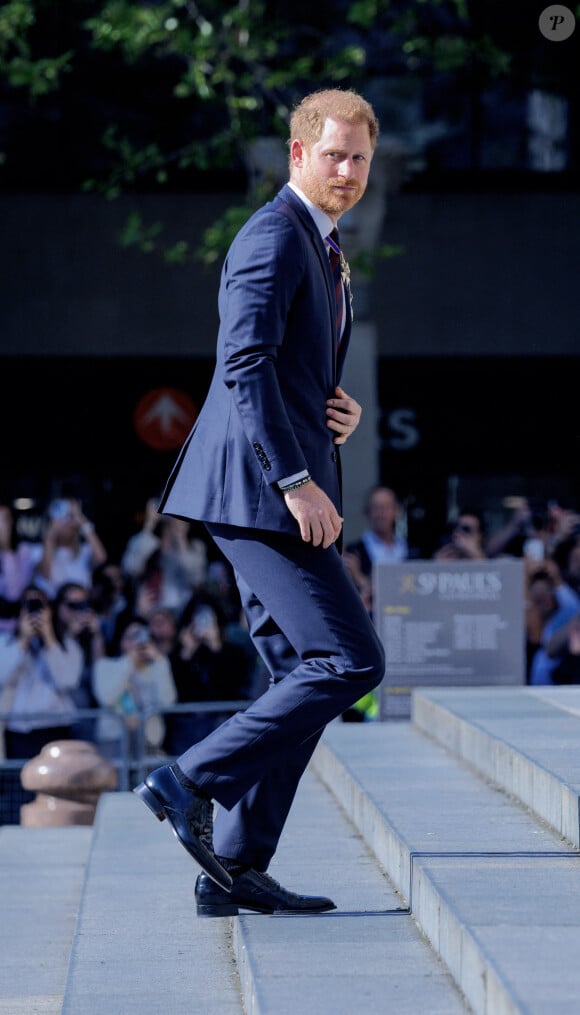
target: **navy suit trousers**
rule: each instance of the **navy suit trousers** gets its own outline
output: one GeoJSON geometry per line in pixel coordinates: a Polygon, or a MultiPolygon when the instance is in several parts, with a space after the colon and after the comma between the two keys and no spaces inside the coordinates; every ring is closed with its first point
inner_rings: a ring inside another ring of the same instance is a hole
{"type": "Polygon", "coordinates": [[[380,640],[335,546],[323,549],[284,534],[211,523],[207,525],[211,536],[233,567],[252,638],[272,677],[268,689],[244,711],[236,714],[177,759],[181,770],[220,805],[214,827],[215,854],[234,858],[264,871],[273,856],[299,781],[326,725],[379,683],[384,673],[384,653],[380,640]]]}

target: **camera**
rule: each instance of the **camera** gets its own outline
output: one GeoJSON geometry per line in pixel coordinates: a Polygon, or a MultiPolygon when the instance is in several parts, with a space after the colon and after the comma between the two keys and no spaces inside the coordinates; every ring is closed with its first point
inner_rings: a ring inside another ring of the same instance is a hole
{"type": "Polygon", "coordinates": [[[24,611],[31,615],[39,614],[45,607],[45,601],[40,597],[30,597],[24,601],[23,605],[24,611]]]}

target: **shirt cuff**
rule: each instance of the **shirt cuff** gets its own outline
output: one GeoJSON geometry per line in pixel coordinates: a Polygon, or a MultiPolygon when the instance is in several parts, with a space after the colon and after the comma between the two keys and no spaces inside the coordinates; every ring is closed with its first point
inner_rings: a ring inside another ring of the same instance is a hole
{"type": "Polygon", "coordinates": [[[277,484],[280,489],[283,490],[288,486],[307,478],[309,474],[308,470],[302,470],[302,471],[291,476],[279,480],[277,484]]]}

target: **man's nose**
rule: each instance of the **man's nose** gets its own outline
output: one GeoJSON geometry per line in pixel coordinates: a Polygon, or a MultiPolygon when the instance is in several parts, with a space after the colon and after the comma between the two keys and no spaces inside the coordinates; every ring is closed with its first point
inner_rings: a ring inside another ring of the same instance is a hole
{"type": "Polygon", "coordinates": [[[345,157],[339,164],[339,173],[340,175],[348,178],[352,176],[354,172],[355,163],[353,159],[349,157],[345,157]]]}

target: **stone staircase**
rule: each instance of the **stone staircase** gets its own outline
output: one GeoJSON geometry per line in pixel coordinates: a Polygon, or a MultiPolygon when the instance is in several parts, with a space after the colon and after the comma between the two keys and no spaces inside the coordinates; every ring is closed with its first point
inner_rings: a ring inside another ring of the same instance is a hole
{"type": "Polygon", "coordinates": [[[428,688],[414,693],[412,721],[365,724],[334,723],[328,728],[303,781],[271,873],[291,889],[333,896],[338,908],[335,912],[310,917],[248,914],[226,919],[197,919],[192,895],[197,869],[165,824],[159,824],[132,793],[113,793],[102,796],[94,828],[36,829],[0,827],[0,1015],[234,1015],[349,1015],[363,1011],[393,1015],[570,1015],[580,1010],[580,689],[485,688],[428,688]]]}

